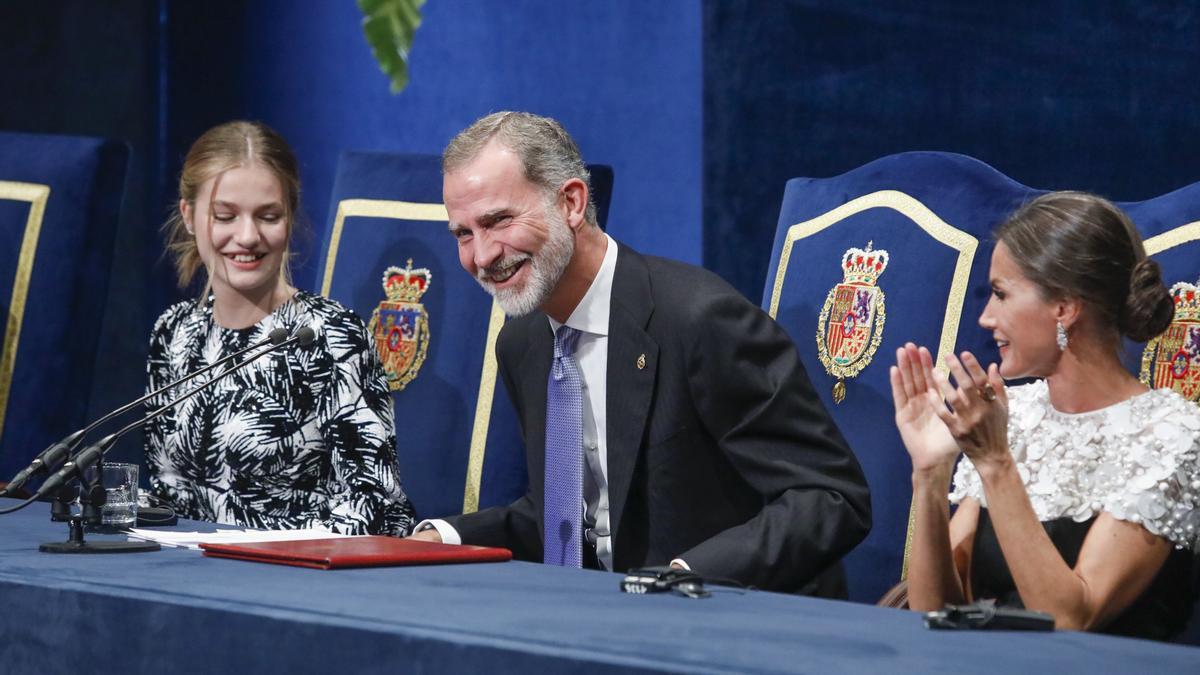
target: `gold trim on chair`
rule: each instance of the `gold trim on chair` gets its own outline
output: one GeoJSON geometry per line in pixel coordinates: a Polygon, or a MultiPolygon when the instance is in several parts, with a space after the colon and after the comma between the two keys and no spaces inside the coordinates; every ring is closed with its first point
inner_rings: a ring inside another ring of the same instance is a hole
{"type": "Polygon", "coordinates": [[[1195,221],[1178,227],[1158,235],[1149,238],[1144,241],[1144,245],[1147,255],[1154,255],[1166,250],[1191,241],[1200,240],[1200,221],[1195,221]]]}
{"type": "Polygon", "coordinates": [[[472,433],[463,503],[463,513],[471,513],[478,510],[483,463],[493,401],[497,369],[495,354],[495,347],[498,336],[506,317],[498,302],[493,299],[485,348],[485,357],[482,370],[472,433]]]}
{"type": "Polygon", "coordinates": [[[48,185],[5,181],[0,181],[0,199],[29,202],[30,208],[23,233],[12,290],[11,299],[4,337],[3,349],[0,353],[0,437],[2,439],[7,408],[15,366],[20,335],[38,241],[46,207],[51,190],[48,185]]]}
{"type": "Polygon", "coordinates": [[[331,285],[345,219],[349,217],[373,217],[421,221],[448,222],[448,214],[443,204],[419,203],[387,200],[347,199],[339,202],[331,235],[330,245],[325,264],[321,294],[327,296],[331,285]]]}
{"type": "MultiPolygon", "coordinates": [[[[979,239],[948,224],[918,200],[900,191],[882,190],[856,198],[815,218],[789,227],[780,255],[768,312],[772,318],[776,318],[793,246],[797,241],[818,233],[849,217],[873,208],[890,208],[911,220],[937,241],[959,252],[946,305],[936,360],[937,367],[945,372],[943,357],[953,352],[974,257],[979,239]]],[[[915,513],[911,501],[901,573],[901,579],[906,579],[911,549],[915,513]]]]}
{"type": "MultiPolygon", "coordinates": [[[[494,346],[499,332],[505,320],[504,313],[493,299],[473,426],[464,491],[463,512],[470,513],[478,510],[480,486],[497,371],[494,346]]],[[[347,217],[371,217],[415,221],[448,222],[448,214],[443,204],[367,199],[347,199],[339,201],[331,233],[329,250],[327,254],[320,294],[328,296],[332,283],[341,238],[347,217]]]]}

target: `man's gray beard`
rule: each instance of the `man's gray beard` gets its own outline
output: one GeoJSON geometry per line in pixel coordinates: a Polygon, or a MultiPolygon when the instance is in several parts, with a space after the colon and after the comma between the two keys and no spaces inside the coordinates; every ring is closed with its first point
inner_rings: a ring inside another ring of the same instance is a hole
{"type": "Polygon", "coordinates": [[[493,283],[477,277],[478,282],[497,302],[507,315],[517,317],[528,314],[539,308],[547,301],[561,279],[573,255],[574,249],[574,235],[552,201],[544,207],[548,226],[548,238],[541,250],[526,263],[530,267],[528,280],[523,288],[496,289],[493,283]]]}

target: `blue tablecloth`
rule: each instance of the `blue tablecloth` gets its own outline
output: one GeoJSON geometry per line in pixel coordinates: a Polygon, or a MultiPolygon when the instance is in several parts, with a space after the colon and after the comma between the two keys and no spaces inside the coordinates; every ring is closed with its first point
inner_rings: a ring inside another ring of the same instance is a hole
{"type": "MultiPolygon", "coordinates": [[[[672,595],[632,595],[618,592],[619,575],[518,563],[325,571],[202,557],[198,551],[175,549],[139,554],[63,555],[39,553],[37,543],[65,539],[66,525],[49,521],[47,504],[35,504],[20,513],[0,517],[0,672],[322,672],[598,672],[617,671],[857,673],[868,672],[955,673],[974,672],[1025,673],[1060,671],[1098,673],[1200,673],[1200,649],[1079,633],[939,632],[926,630],[918,613],[763,592],[720,592],[699,601],[672,595]]],[[[184,522],[179,529],[205,529],[205,524],[184,522]]]]}

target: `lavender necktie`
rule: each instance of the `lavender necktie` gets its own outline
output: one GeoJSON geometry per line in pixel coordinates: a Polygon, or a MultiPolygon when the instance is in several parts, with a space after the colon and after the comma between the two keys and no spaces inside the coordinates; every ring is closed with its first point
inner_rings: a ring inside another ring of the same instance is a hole
{"type": "Polygon", "coordinates": [[[545,482],[544,525],[544,563],[570,567],[581,567],[581,537],[583,465],[582,446],[582,379],[574,354],[581,332],[563,325],[555,333],[553,362],[548,379],[544,478],[545,482]]]}

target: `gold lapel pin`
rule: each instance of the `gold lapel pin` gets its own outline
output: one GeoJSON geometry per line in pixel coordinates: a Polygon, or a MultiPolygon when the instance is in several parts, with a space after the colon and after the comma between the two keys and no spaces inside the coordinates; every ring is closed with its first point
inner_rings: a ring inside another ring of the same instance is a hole
{"type": "Polygon", "coordinates": [[[638,356],[636,363],[636,367],[640,370],[644,369],[646,365],[646,357],[644,353],[638,356]]]}

